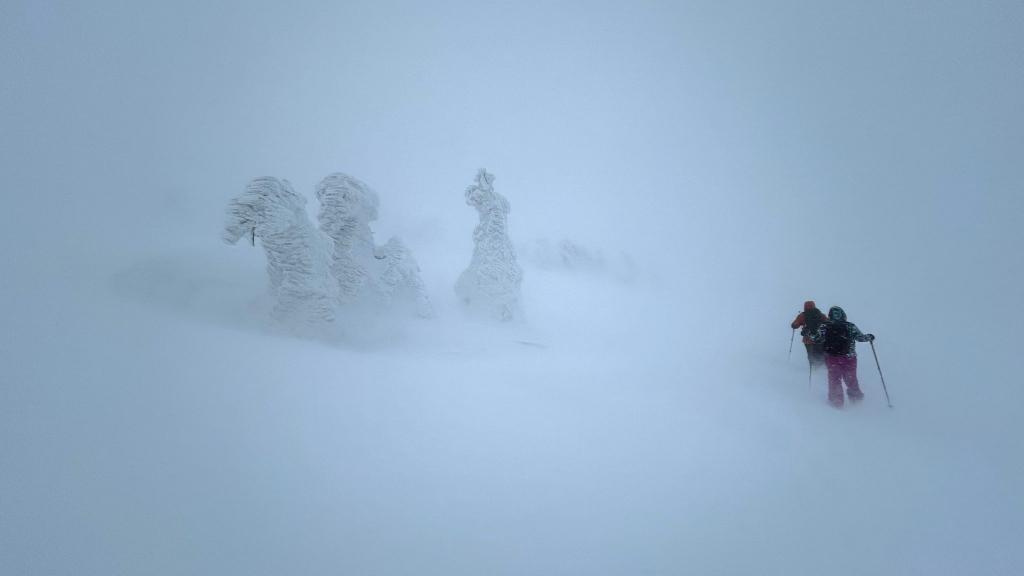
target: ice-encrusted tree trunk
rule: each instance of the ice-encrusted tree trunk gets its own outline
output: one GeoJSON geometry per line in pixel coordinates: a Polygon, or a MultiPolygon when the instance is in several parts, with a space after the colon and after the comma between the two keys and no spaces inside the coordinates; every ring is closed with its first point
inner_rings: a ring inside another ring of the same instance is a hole
{"type": "Polygon", "coordinates": [[[318,218],[322,231],[335,242],[331,271],[338,281],[340,297],[343,305],[360,300],[390,307],[399,296],[406,293],[415,301],[417,313],[422,316],[432,316],[432,308],[420,276],[420,270],[411,253],[398,238],[392,238],[383,247],[376,247],[370,223],[378,218],[379,200],[377,194],[362,181],[342,173],[333,173],[324,178],[317,187],[316,195],[321,204],[318,218]]]}
{"type": "Polygon", "coordinates": [[[226,221],[222,236],[226,243],[234,244],[244,237],[255,245],[258,238],[266,254],[271,293],[274,299],[273,316],[280,320],[305,325],[323,324],[334,320],[338,286],[330,274],[330,242],[310,221],[305,209],[306,199],[295,192],[288,181],[270,177],[252,179],[244,192],[229,202],[226,221]]]}
{"type": "Polygon", "coordinates": [[[507,232],[507,223],[510,206],[508,201],[493,190],[494,176],[481,169],[477,174],[475,184],[467,188],[465,194],[466,203],[478,211],[480,220],[473,233],[475,245],[470,265],[460,276],[455,287],[457,295],[470,307],[486,311],[489,315],[502,320],[510,320],[521,316],[520,297],[522,271],[517,262],[515,250],[507,232]]]}

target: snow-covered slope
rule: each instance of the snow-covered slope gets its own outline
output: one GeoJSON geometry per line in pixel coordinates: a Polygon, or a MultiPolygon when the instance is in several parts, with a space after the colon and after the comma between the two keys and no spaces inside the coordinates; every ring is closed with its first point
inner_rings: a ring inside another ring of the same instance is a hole
{"type": "Polygon", "coordinates": [[[399,321],[332,342],[295,339],[256,319],[268,311],[258,251],[223,247],[211,236],[209,249],[177,250],[141,258],[132,266],[80,278],[78,293],[53,308],[34,298],[14,310],[3,345],[2,561],[12,574],[411,574],[580,574],[693,573],[718,574],[1010,574],[1020,562],[1021,481],[1019,387],[988,364],[963,381],[950,354],[972,357],[981,350],[939,338],[936,349],[924,349],[893,321],[866,321],[867,311],[850,307],[851,318],[880,336],[877,343],[896,409],[887,410],[868,348],[860,351],[865,404],[839,413],[825,405],[822,373],[809,389],[799,349],[787,362],[789,309],[709,309],[698,304],[711,295],[528,268],[524,288],[530,323],[498,326],[462,317],[452,297],[434,320],[399,321]]]}

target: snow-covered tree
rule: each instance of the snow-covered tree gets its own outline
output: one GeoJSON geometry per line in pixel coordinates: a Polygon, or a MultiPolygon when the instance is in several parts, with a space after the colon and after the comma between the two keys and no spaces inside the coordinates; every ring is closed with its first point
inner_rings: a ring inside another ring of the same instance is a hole
{"type": "Polygon", "coordinates": [[[470,307],[481,310],[496,318],[510,320],[521,316],[520,295],[522,271],[517,262],[515,250],[507,232],[507,221],[510,208],[509,202],[493,190],[494,176],[481,169],[477,174],[475,184],[467,188],[465,194],[466,203],[478,211],[480,220],[473,233],[475,246],[470,265],[460,276],[455,287],[457,295],[470,307]]]}
{"type": "Polygon", "coordinates": [[[330,273],[330,242],[309,220],[305,207],[306,199],[295,192],[288,181],[270,177],[252,179],[244,192],[230,201],[227,211],[227,217],[222,236],[227,243],[234,244],[243,238],[250,239],[254,247],[258,238],[266,254],[271,293],[275,300],[273,315],[280,320],[309,325],[333,321],[338,288],[330,273]]]}
{"type": "Polygon", "coordinates": [[[404,293],[415,301],[417,313],[422,316],[432,316],[432,308],[421,279],[418,264],[399,238],[393,238],[381,248],[376,247],[370,223],[377,219],[379,203],[378,195],[364,183],[357,179],[342,173],[333,173],[324,178],[317,187],[316,194],[320,204],[319,219],[321,230],[335,242],[331,271],[338,281],[341,301],[346,304],[357,300],[389,306],[404,293]]]}
{"type": "Polygon", "coordinates": [[[414,302],[417,315],[427,318],[433,316],[433,308],[421,279],[419,266],[411,253],[400,239],[396,237],[391,237],[386,244],[377,248],[375,254],[378,260],[383,266],[378,283],[385,305],[391,305],[404,297],[414,302]]]}
{"type": "Polygon", "coordinates": [[[330,269],[332,274],[337,280],[341,302],[345,304],[350,303],[370,292],[375,292],[373,270],[375,266],[373,234],[369,223],[377,219],[379,202],[377,194],[364,183],[357,179],[342,173],[333,173],[324,178],[316,188],[316,196],[320,204],[318,215],[321,231],[332,239],[334,247],[330,269]]]}
{"type": "Polygon", "coordinates": [[[638,273],[637,266],[629,254],[621,250],[606,256],[603,250],[585,246],[567,238],[555,242],[542,238],[516,245],[520,262],[545,270],[588,273],[608,276],[620,281],[627,282],[635,280],[638,273]]]}
{"type": "Polygon", "coordinates": [[[523,261],[543,269],[556,270],[601,271],[605,269],[606,263],[603,253],[599,250],[593,250],[566,238],[554,242],[544,238],[523,243],[518,246],[520,256],[523,261]]]}

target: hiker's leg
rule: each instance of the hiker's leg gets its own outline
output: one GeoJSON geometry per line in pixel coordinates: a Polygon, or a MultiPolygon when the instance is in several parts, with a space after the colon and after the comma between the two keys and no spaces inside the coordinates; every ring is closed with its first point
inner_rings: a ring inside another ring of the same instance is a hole
{"type": "Polygon", "coordinates": [[[851,401],[858,401],[862,399],[864,395],[859,386],[857,374],[857,356],[852,356],[846,359],[846,364],[844,368],[844,378],[847,390],[847,394],[851,401]]]}
{"type": "Polygon", "coordinates": [[[841,384],[842,374],[842,358],[826,354],[825,361],[828,372],[828,400],[834,407],[839,408],[843,407],[844,401],[843,389],[841,384]]]}

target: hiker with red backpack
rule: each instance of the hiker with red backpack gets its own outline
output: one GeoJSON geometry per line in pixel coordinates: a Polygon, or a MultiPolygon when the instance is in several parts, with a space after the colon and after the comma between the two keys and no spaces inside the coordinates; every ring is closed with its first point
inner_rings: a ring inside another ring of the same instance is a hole
{"type": "Polygon", "coordinates": [[[825,316],[816,306],[814,301],[806,301],[804,304],[804,310],[798,314],[791,324],[792,329],[800,328],[803,341],[807,351],[808,361],[812,368],[820,366],[825,361],[823,346],[813,341],[812,337],[817,331],[820,325],[828,319],[825,316]]]}
{"type": "Polygon", "coordinates": [[[816,333],[811,335],[812,341],[823,346],[828,375],[828,400],[835,408],[842,408],[844,403],[843,382],[846,386],[846,393],[853,404],[863,399],[864,395],[859,386],[857,372],[856,342],[871,342],[876,338],[871,334],[863,334],[855,324],[847,321],[846,312],[840,307],[834,306],[829,309],[828,320],[820,325],[816,333]]]}

